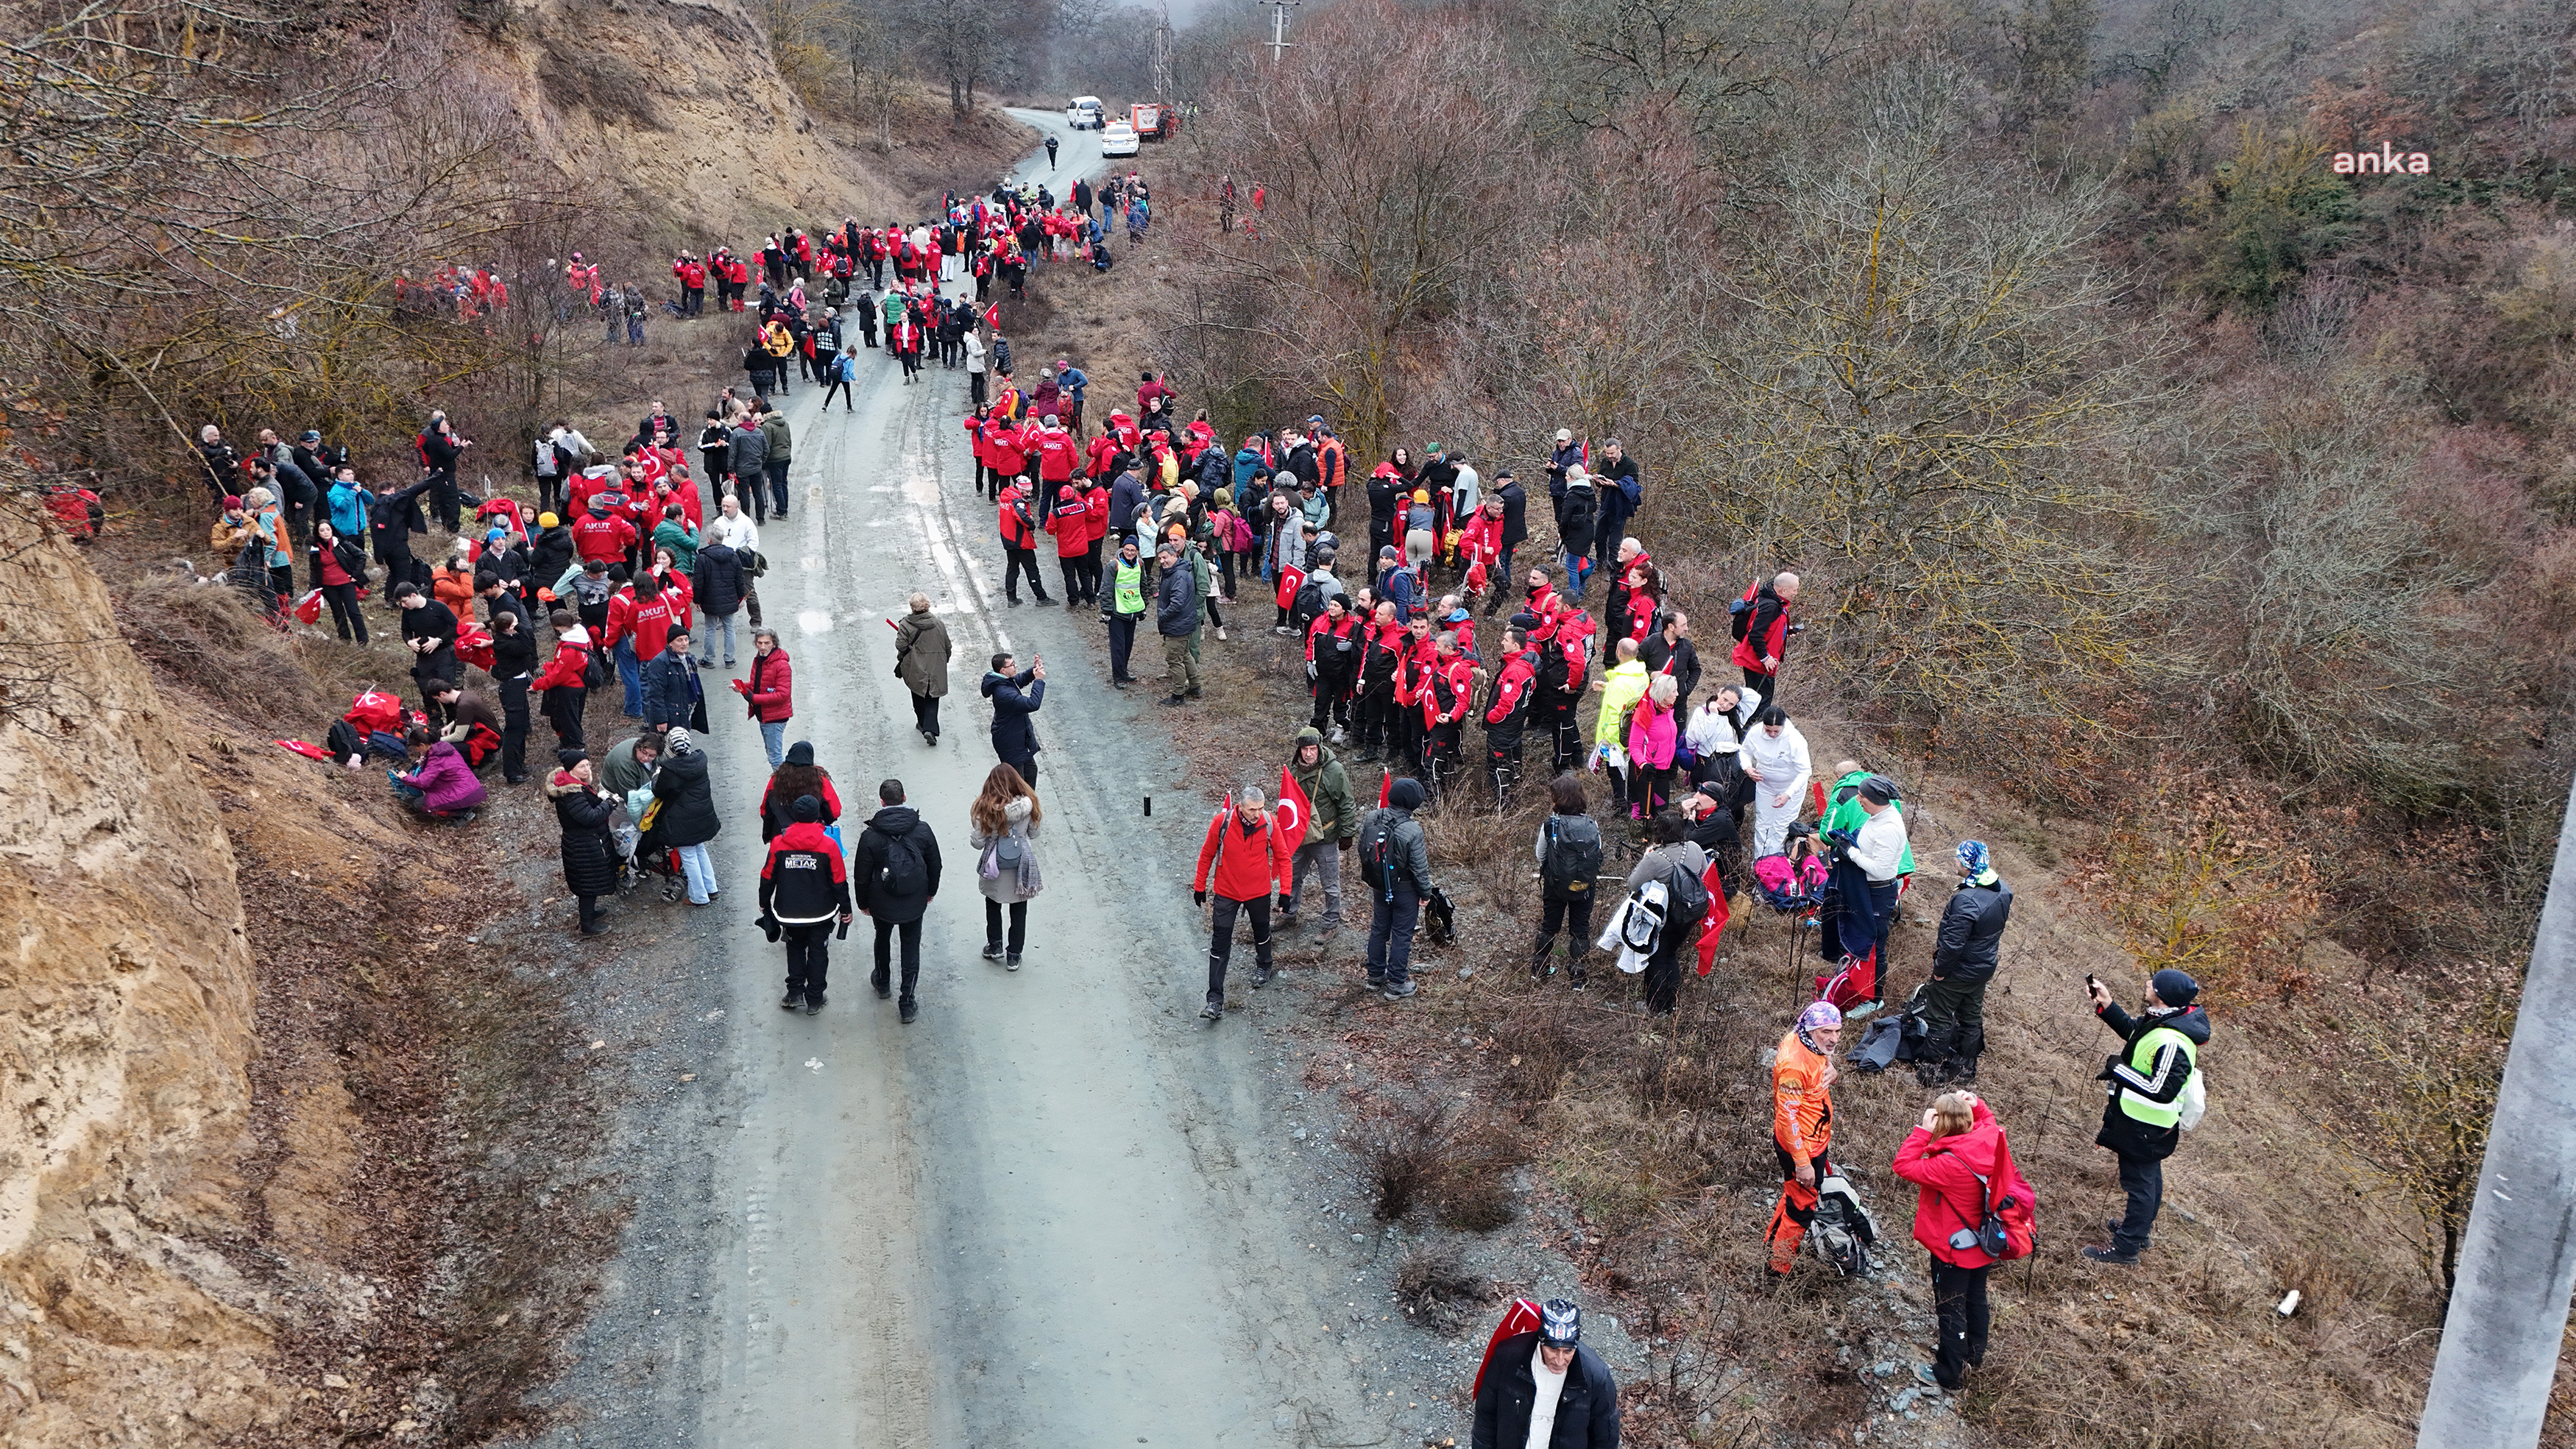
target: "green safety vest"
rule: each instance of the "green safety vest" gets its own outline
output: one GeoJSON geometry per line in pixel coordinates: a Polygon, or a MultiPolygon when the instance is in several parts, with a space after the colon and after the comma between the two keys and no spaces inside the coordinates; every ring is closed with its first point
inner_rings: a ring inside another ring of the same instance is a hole
{"type": "MultiPolygon", "coordinates": [[[[2181,1048],[2186,1072],[2184,1086],[2197,1074],[2196,1047],[2190,1037],[2172,1027],[2158,1026],[2140,1035],[2132,1047],[2128,1064],[2133,1071],[2145,1076],[2152,1071],[2154,1059],[2167,1040],[2181,1048]]],[[[2118,1100],[2121,1110],[2132,1119],[2162,1129],[2177,1128],[2181,1114],[2182,1093],[2178,1091],[2173,1101],[2160,1103],[2139,1098],[2129,1091],[2124,1083],[2115,1083],[2119,1088],[2118,1100]]]]}
{"type": "Polygon", "coordinates": [[[1141,559],[1132,565],[1122,560],[1116,566],[1113,590],[1115,612],[1122,614],[1141,614],[1144,609],[1142,586],[1143,568],[1141,559]]]}

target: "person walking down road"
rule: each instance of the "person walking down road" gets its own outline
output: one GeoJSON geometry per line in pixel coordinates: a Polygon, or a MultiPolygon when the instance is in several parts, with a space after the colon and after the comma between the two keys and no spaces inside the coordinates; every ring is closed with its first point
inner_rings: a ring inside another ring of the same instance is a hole
{"type": "Polygon", "coordinates": [[[1563,928],[1569,980],[1574,990],[1583,990],[1587,980],[1586,961],[1593,944],[1591,915],[1604,856],[1604,843],[1598,823],[1590,816],[1586,792],[1580,777],[1570,772],[1558,774],[1550,784],[1551,814],[1540,823],[1534,847],[1542,883],[1542,915],[1533,943],[1530,963],[1533,977],[1543,983],[1554,969],[1547,963],[1556,934],[1563,928]]]}
{"type": "Polygon", "coordinates": [[[686,729],[674,728],[665,737],[670,752],[655,774],[652,790],[659,805],[653,829],[646,835],[653,848],[672,848],[680,855],[687,896],[692,906],[712,905],[720,889],[706,845],[720,833],[721,823],[714,804],[709,760],[686,729]]]}
{"type": "Polygon", "coordinates": [[[902,781],[890,778],[880,784],[880,807],[870,818],[854,850],[854,889],[857,905],[874,923],[874,968],[870,982],[880,1000],[893,996],[892,944],[899,934],[901,943],[899,1014],[902,1024],[913,1024],[918,1014],[916,991],[920,968],[923,916],[939,885],[941,862],[934,832],[907,803],[902,781]]]}
{"type": "Polygon", "coordinates": [[[1785,853],[1787,832],[1804,808],[1804,790],[1813,773],[1807,741],[1775,704],[1764,708],[1738,754],[1744,776],[1755,784],[1754,857],[1785,853]]]}
{"type": "Polygon", "coordinates": [[[1198,859],[1192,887],[1194,903],[1206,907],[1214,893],[1206,995],[1200,1017],[1212,1021],[1222,1018],[1225,1002],[1225,982],[1238,913],[1250,919],[1256,959],[1254,987],[1265,987],[1274,976],[1272,909],[1275,897],[1284,910],[1294,878],[1297,840],[1280,827],[1260,786],[1247,784],[1212,816],[1198,859]]]}
{"type": "Polygon", "coordinates": [[[939,701],[948,693],[951,645],[944,621],[932,612],[930,599],[917,591],[908,600],[909,614],[896,624],[896,673],[911,695],[915,716],[915,727],[929,745],[937,745],[940,732],[939,701]]]}
{"type": "Polygon", "coordinates": [[[543,790],[555,808],[561,838],[560,851],[565,884],[578,901],[580,934],[594,936],[606,933],[609,928],[601,918],[599,900],[617,891],[619,853],[609,826],[619,806],[618,797],[595,781],[592,764],[584,750],[568,747],[558,751],[559,768],[549,775],[543,790]]]}
{"type": "Polygon", "coordinates": [[[2141,1013],[2133,1017],[2115,1002],[2107,986],[2088,977],[2089,994],[2098,1019],[2123,1040],[2123,1049],[2110,1055],[2098,1078],[2110,1084],[2097,1144],[2115,1153],[2127,1202],[2125,1216],[2115,1225],[2111,1246],[2083,1248],[2084,1257],[2107,1266],[2134,1266],[2149,1244],[2162,1201],[2162,1163],[2177,1148],[2184,1125],[2197,1123],[2202,1094],[2197,1055],[2210,1039],[2210,1018],[2195,1004],[2199,986],[2187,973],[2169,967],[2154,974],[2141,1013]]]}
{"type": "Polygon", "coordinates": [[[1197,659],[1197,636],[1202,615],[1195,571],[1183,563],[1178,546],[1167,542],[1158,548],[1156,557],[1161,579],[1157,587],[1156,622],[1165,647],[1166,682],[1171,692],[1160,703],[1174,707],[1203,695],[1197,659]]]}
{"type": "Polygon", "coordinates": [[[1470,1449],[1618,1449],[1621,1428],[1615,1380],[1601,1359],[1581,1343],[1581,1310],[1570,1300],[1558,1298],[1542,1304],[1539,1329],[1502,1339],[1493,1349],[1476,1396],[1470,1449]]]}
{"type": "Polygon", "coordinates": [[[791,802],[791,823],[770,841],[758,891],[762,927],[775,939],[783,938],[787,957],[786,988],[781,1007],[814,1015],[826,1004],[829,935],[836,927],[844,939],[853,917],[853,896],[840,846],[822,824],[822,801],[806,794],[791,802]]]}
{"type": "Polygon", "coordinates": [[[1750,587],[1732,617],[1731,628],[1736,642],[1730,660],[1741,669],[1745,685],[1765,700],[1777,702],[1777,676],[1791,634],[1798,628],[1790,623],[1789,614],[1800,588],[1800,577],[1784,571],[1767,582],[1750,587]]]}
{"type": "Polygon", "coordinates": [[[1829,1002],[1815,1000],[1802,1009],[1793,1028],[1780,1040],[1772,1067],[1774,1144],[1784,1184],[1767,1232],[1770,1271],[1784,1276],[1794,1268],[1797,1250],[1816,1214],[1819,1180],[1834,1173],[1828,1155],[1832,1131],[1831,1087],[1839,1074],[1833,1059],[1841,1036],[1842,1014],[1829,1002]]]}
{"type": "Polygon", "coordinates": [[[780,646],[777,632],[761,628],[752,635],[753,651],[748,678],[731,681],[735,690],[744,697],[750,719],[757,724],[764,742],[765,753],[773,769],[781,762],[786,727],[793,716],[793,677],[791,657],[780,646]]]}
{"type": "Polygon", "coordinates": [[[1372,919],[1365,958],[1366,984],[1390,1000],[1401,1000],[1417,994],[1408,963],[1422,902],[1438,894],[1431,877],[1427,835],[1412,813],[1423,805],[1426,793],[1418,780],[1408,777],[1394,780],[1388,788],[1388,806],[1370,812],[1363,823],[1359,844],[1362,878],[1372,889],[1372,919]]]}
{"type": "Polygon", "coordinates": [[[1982,1000],[1999,964],[1999,944],[2011,912],[2013,893],[1992,868],[1986,844],[1968,839],[1956,848],[1963,876],[1944,910],[1936,936],[1930,978],[1925,989],[1925,1037],[1916,1055],[1918,1081],[1925,1086],[1974,1082],[1983,1045],[1982,1000]]]}
{"type": "Polygon", "coordinates": [[[792,434],[790,426],[783,413],[764,401],[756,404],[759,414],[758,430],[766,442],[763,464],[771,494],[775,516],[783,523],[789,516],[789,477],[792,461],[792,434]]]}
{"type": "MultiPolygon", "coordinates": [[[[1987,1295],[1988,1270],[2003,1258],[1989,1253],[1978,1232],[1989,1210],[2005,1216],[2007,1201],[2017,1201],[2027,1222],[2033,1194],[2014,1162],[2001,1125],[1987,1105],[1972,1094],[1954,1091],[1940,1095],[1897,1151],[1892,1170],[1919,1189],[1912,1236],[1930,1253],[1938,1338],[1934,1364],[1915,1368],[1917,1378],[1948,1392],[1959,1391],[1966,1368],[1982,1366],[1988,1344],[1990,1317],[1987,1295]]],[[[2006,1257],[2027,1244],[2012,1244],[2007,1226],[2006,1257]]]]}
{"type": "Polygon", "coordinates": [[[1304,885],[1311,878],[1317,881],[1324,898],[1324,914],[1317,920],[1318,935],[1327,937],[1342,926],[1341,856],[1355,846],[1360,819],[1345,767],[1326,744],[1320,731],[1310,725],[1297,734],[1288,771],[1307,801],[1309,818],[1294,854],[1291,881],[1281,903],[1280,929],[1295,925],[1304,885]]]}
{"type": "Polygon", "coordinates": [[[1017,671],[1015,655],[999,651],[991,657],[989,670],[983,679],[979,690],[993,704],[992,740],[998,760],[1015,768],[1024,782],[1033,787],[1037,774],[1038,745],[1032,716],[1044,705],[1045,676],[1042,656],[1036,657],[1028,671],[1017,671]]]}
{"type": "Polygon", "coordinates": [[[775,767],[759,803],[764,846],[795,823],[792,811],[795,800],[812,795],[819,804],[818,824],[828,829],[837,825],[844,808],[829,772],[816,764],[814,748],[810,741],[799,741],[789,747],[781,764],[775,767]]]}
{"type": "Polygon", "coordinates": [[[1042,811],[1025,779],[1010,764],[997,764],[990,772],[970,810],[970,847],[978,852],[977,885],[985,900],[986,943],[982,959],[1003,961],[1010,972],[1020,970],[1026,933],[1027,903],[1044,888],[1033,842],[1042,820],[1042,811]]]}

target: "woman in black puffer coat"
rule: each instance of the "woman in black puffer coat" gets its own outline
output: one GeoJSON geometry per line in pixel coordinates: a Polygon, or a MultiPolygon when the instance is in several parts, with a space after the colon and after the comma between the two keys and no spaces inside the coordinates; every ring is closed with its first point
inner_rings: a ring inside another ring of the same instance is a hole
{"type": "Polygon", "coordinates": [[[561,854],[566,884],[579,900],[581,934],[599,935],[607,932],[597,901],[617,889],[619,852],[609,827],[619,803],[594,783],[592,766],[585,751],[567,748],[559,752],[561,767],[550,776],[544,790],[554,804],[561,833],[561,854]]]}

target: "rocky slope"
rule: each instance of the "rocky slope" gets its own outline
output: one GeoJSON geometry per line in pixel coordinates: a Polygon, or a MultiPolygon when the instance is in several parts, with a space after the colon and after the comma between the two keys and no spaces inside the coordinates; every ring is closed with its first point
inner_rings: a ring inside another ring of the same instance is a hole
{"type": "Polygon", "coordinates": [[[68,1444],[125,1431],[170,1443],[246,1424],[257,1411],[270,1335],[255,1292],[228,1260],[203,1245],[244,1237],[251,1215],[234,1170],[249,1142],[254,968],[223,823],[145,666],[107,627],[108,592],[66,540],[40,537],[25,517],[0,509],[0,667],[11,676],[0,721],[0,915],[14,924],[0,992],[0,1435],[9,1444],[68,1444]],[[163,1371],[181,1356],[202,1366],[193,1385],[163,1371]]]}

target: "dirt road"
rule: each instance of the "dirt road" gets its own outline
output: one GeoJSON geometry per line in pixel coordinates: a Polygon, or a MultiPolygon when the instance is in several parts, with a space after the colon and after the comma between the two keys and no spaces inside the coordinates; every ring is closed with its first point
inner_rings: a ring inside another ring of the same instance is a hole
{"type": "MultiPolygon", "coordinates": [[[[795,663],[798,714],[787,736],[812,741],[858,825],[881,777],[899,776],[942,840],[947,875],[928,916],[919,1023],[907,1028],[868,990],[868,923],[833,948],[831,1004],[814,1018],[779,1011],[784,956],[752,926],[760,845],[754,814],[768,766],[722,675],[709,674],[719,808],[719,904],[693,914],[630,897],[622,930],[675,932],[601,996],[601,1039],[631,1043],[638,1101],[610,1158],[635,1211],[562,1399],[573,1412],[548,1443],[797,1448],[843,1445],[1273,1445],[1389,1442],[1388,1409],[1370,1422],[1353,1362],[1323,1329],[1343,1317],[1364,1244],[1293,1227],[1299,1148],[1276,1119],[1259,1001],[1210,1030],[1197,1020],[1206,936],[1185,890],[1205,798],[1171,780],[1148,701],[1106,687],[1091,610],[1002,608],[992,514],[976,497],[962,428],[966,374],[932,368],[912,387],[881,353],[867,359],[855,410],[821,413],[819,390],[802,384],[784,401],[795,432],[791,519],[764,528],[763,605],[795,663]],[[1032,907],[1025,970],[981,961],[982,907],[965,842],[966,806],[993,760],[975,681],[997,646],[1051,665],[1040,731],[1045,893],[1032,907]],[[915,588],[931,594],[957,645],[937,748],[915,735],[885,622],[915,588]]],[[[1253,741],[1244,771],[1276,770],[1266,741],[1253,741]]]]}

